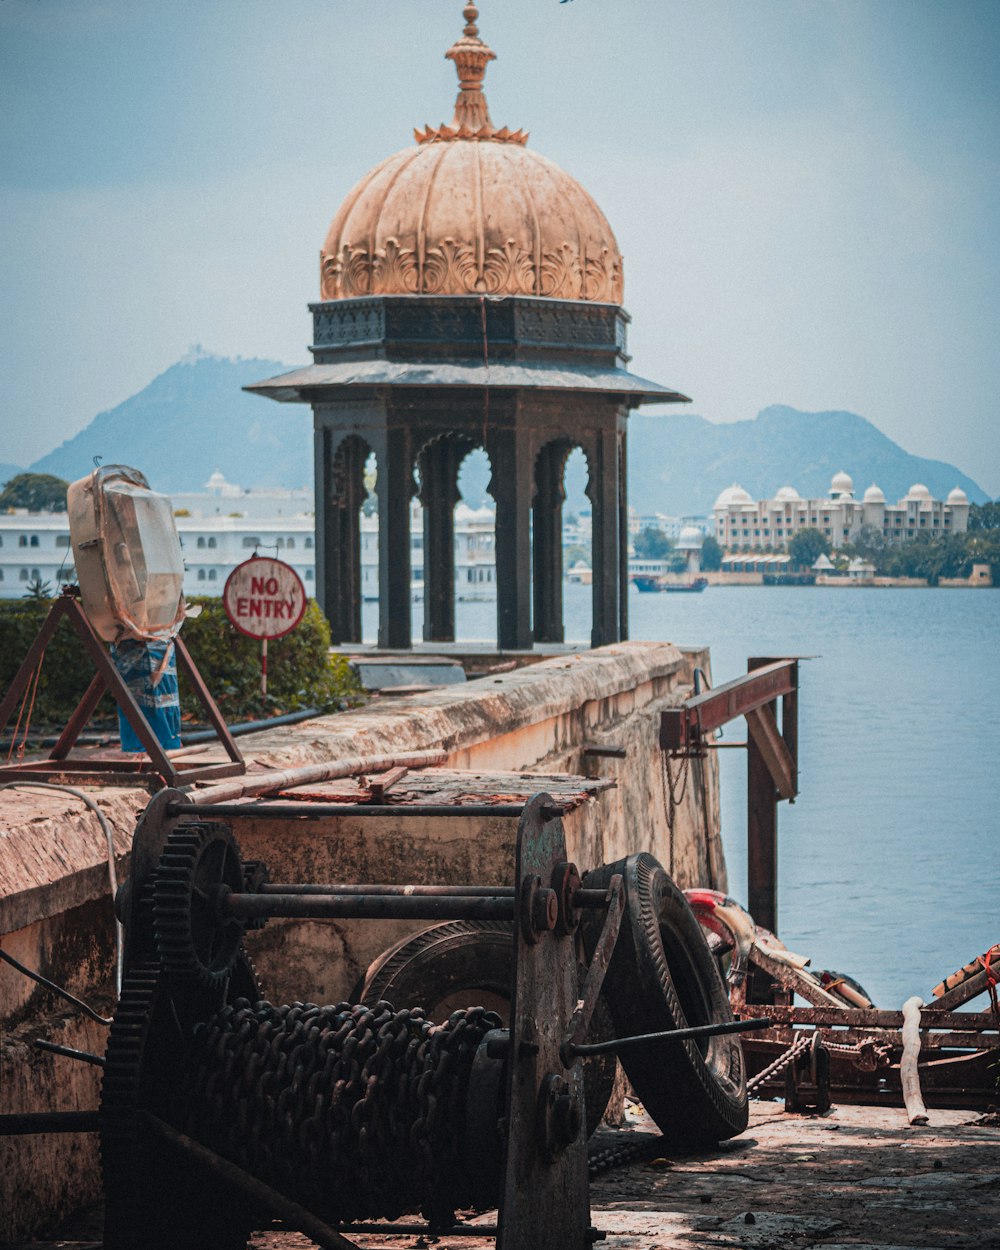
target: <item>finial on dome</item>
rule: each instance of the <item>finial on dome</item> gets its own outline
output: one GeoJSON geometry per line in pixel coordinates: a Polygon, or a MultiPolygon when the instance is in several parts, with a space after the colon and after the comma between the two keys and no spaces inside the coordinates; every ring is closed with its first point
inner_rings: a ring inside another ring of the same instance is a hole
{"type": "Polygon", "coordinates": [[[462,36],[444,55],[455,63],[460,87],[451,126],[427,127],[422,131],[416,129],[414,133],[418,143],[440,140],[467,139],[493,140],[524,144],[528,135],[520,130],[511,133],[506,127],[497,130],[490,119],[487,102],[482,88],[488,63],[496,58],[496,53],[480,38],[477,22],[479,11],[475,4],[469,3],[463,9],[465,24],[462,36]]]}

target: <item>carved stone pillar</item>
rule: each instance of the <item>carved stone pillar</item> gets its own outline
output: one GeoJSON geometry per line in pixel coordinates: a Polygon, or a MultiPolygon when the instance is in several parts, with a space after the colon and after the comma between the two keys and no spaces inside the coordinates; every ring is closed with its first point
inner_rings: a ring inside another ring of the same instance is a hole
{"type": "Polygon", "coordinates": [[[593,590],[592,646],[596,647],[620,641],[621,623],[620,584],[621,548],[620,525],[622,484],[619,479],[620,463],[617,432],[612,429],[599,431],[594,438],[595,455],[591,458],[591,473],[588,491],[592,506],[593,526],[592,534],[593,590]]]}
{"type": "Polygon", "coordinates": [[[562,513],[565,498],[564,471],[569,448],[566,443],[550,443],[539,452],[535,472],[535,493],[532,511],[533,601],[534,641],[560,643],[564,641],[563,600],[562,513]]]}
{"type": "Polygon", "coordinates": [[[532,485],[530,436],[523,427],[496,429],[489,437],[487,449],[491,459],[492,475],[490,488],[496,507],[497,639],[499,650],[526,650],[532,647],[531,614],[531,547],[530,528],[532,485]]]}
{"type": "Polygon", "coordinates": [[[413,492],[413,479],[409,430],[404,426],[394,426],[382,432],[376,452],[378,460],[377,487],[379,526],[379,613],[378,646],[387,649],[407,649],[411,647],[411,566],[410,503],[413,492]]]}
{"type": "Polygon", "coordinates": [[[628,571],[628,544],[629,540],[627,492],[627,433],[623,429],[619,437],[618,487],[619,501],[619,641],[627,640],[629,636],[629,601],[628,594],[630,587],[628,571]]]}
{"type": "Polygon", "coordinates": [[[426,447],[420,457],[421,500],[424,508],[424,611],[423,639],[432,642],[450,642],[455,640],[455,603],[454,508],[460,497],[457,482],[460,464],[471,444],[450,439],[441,439],[426,447]]]}

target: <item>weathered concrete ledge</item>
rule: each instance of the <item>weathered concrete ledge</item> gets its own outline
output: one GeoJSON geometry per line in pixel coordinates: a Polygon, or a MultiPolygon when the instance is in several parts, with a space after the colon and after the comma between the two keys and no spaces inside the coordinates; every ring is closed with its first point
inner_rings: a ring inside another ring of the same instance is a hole
{"type": "MultiPolygon", "coordinates": [[[[555,656],[516,670],[425,693],[374,701],[364,708],[248,736],[241,741],[251,770],[429,749],[447,752],[447,767],[487,774],[536,773],[543,789],[546,774],[605,775],[616,783],[582,805],[566,823],[570,846],[584,869],[638,850],[652,850],[681,884],[726,885],[719,830],[716,761],[691,761],[689,777],[669,776],[658,746],[659,711],[688,696],[693,667],[708,668],[707,651],[684,651],[669,643],[624,643],[595,651],[555,656]],[[615,748],[614,756],[592,754],[587,748],[615,748]]],[[[5,950],[73,992],[102,1005],[111,1001],[115,937],[103,833],[95,816],[74,798],[37,790],[0,791],[0,929],[5,950]]],[[[460,818],[439,829],[429,820],[335,817],[277,832],[263,819],[231,821],[240,845],[291,873],[290,879],[419,880],[428,872],[463,880],[508,880],[516,820],[460,818]]],[[[88,1108],[96,1104],[96,1071],[32,1049],[33,1037],[55,1038],[101,1052],[103,1031],[67,1016],[63,1003],[0,963],[0,1111],[88,1108]]],[[[0,1141],[0,1239],[24,1236],[49,1228],[100,1192],[96,1139],[46,1137],[0,1141]]],[[[342,995],[384,942],[371,925],[365,939],[344,938],[330,924],[310,933],[302,926],[273,923],[251,943],[262,960],[265,984],[279,999],[294,977],[315,993],[342,995]]],[[[149,798],[144,789],[89,789],[113,831],[119,873],[123,876],[135,823],[149,798]]]]}

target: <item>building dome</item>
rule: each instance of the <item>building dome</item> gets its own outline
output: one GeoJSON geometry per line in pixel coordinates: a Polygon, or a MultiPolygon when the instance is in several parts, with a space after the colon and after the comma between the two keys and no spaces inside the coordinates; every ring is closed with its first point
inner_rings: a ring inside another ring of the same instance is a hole
{"type": "Polygon", "coordinates": [[[956,487],[950,491],[947,497],[947,503],[950,505],[969,505],[968,495],[960,488],[956,487]]]}
{"type": "Polygon", "coordinates": [[[734,505],[752,505],[754,501],[746,490],[737,484],[733,484],[722,491],[713,505],[713,510],[727,508],[734,505]]]}
{"type": "Polygon", "coordinates": [[[911,501],[929,501],[931,497],[928,487],[921,483],[915,483],[910,488],[905,498],[911,501]]]}
{"type": "Polygon", "coordinates": [[[705,542],[705,535],[697,526],[688,525],[681,528],[676,544],[676,549],[681,551],[700,550],[705,542]]]}
{"type": "Polygon", "coordinates": [[[790,486],[784,486],[779,488],[775,495],[775,501],[782,502],[796,502],[801,500],[801,497],[795,488],[790,486]]]}
{"type": "Polygon", "coordinates": [[[611,226],[585,188],[552,162],[526,147],[527,133],[493,126],[482,89],[487,63],[496,56],[478,36],[476,6],[466,5],[464,35],[445,55],[455,62],[461,85],[452,124],[415,130],[416,144],[393,155],[367,173],[348,195],[332,222],[321,252],[321,297],[328,301],[368,295],[524,295],[620,304],[622,300],[622,259],[611,226]]]}
{"type": "Polygon", "coordinates": [[[863,499],[864,503],[885,504],[885,497],[883,491],[874,482],[865,490],[863,499]]]}
{"type": "Polygon", "coordinates": [[[854,488],[852,478],[845,472],[842,471],[835,474],[831,481],[830,494],[835,497],[839,495],[853,495],[854,488]]]}

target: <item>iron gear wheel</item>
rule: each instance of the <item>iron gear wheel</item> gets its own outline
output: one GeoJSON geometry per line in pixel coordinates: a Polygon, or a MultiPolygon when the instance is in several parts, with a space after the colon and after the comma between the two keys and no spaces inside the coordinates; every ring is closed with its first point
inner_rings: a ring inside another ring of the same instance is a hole
{"type": "Polygon", "coordinates": [[[218,898],[226,891],[242,893],[245,886],[244,870],[236,843],[227,827],[216,822],[180,825],[170,833],[154,879],[154,926],[156,946],[164,971],[169,975],[193,979],[208,987],[224,984],[241,947],[245,926],[239,919],[219,917],[218,898]]]}
{"type": "Polygon", "coordinates": [[[178,1124],[185,1114],[181,1091],[186,1088],[185,1067],[193,1033],[191,1018],[207,1018],[225,1001],[262,995],[251,963],[238,952],[228,983],[216,988],[196,986],[180,1012],[158,963],[138,964],[126,975],[110,1032],[105,1058],[100,1111],[100,1142],[105,1198],[104,1250],[245,1250],[253,1222],[241,1205],[229,1201],[193,1170],[163,1155],[160,1147],[143,1133],[140,1112],[147,1111],[168,1122],[178,1124]]]}

